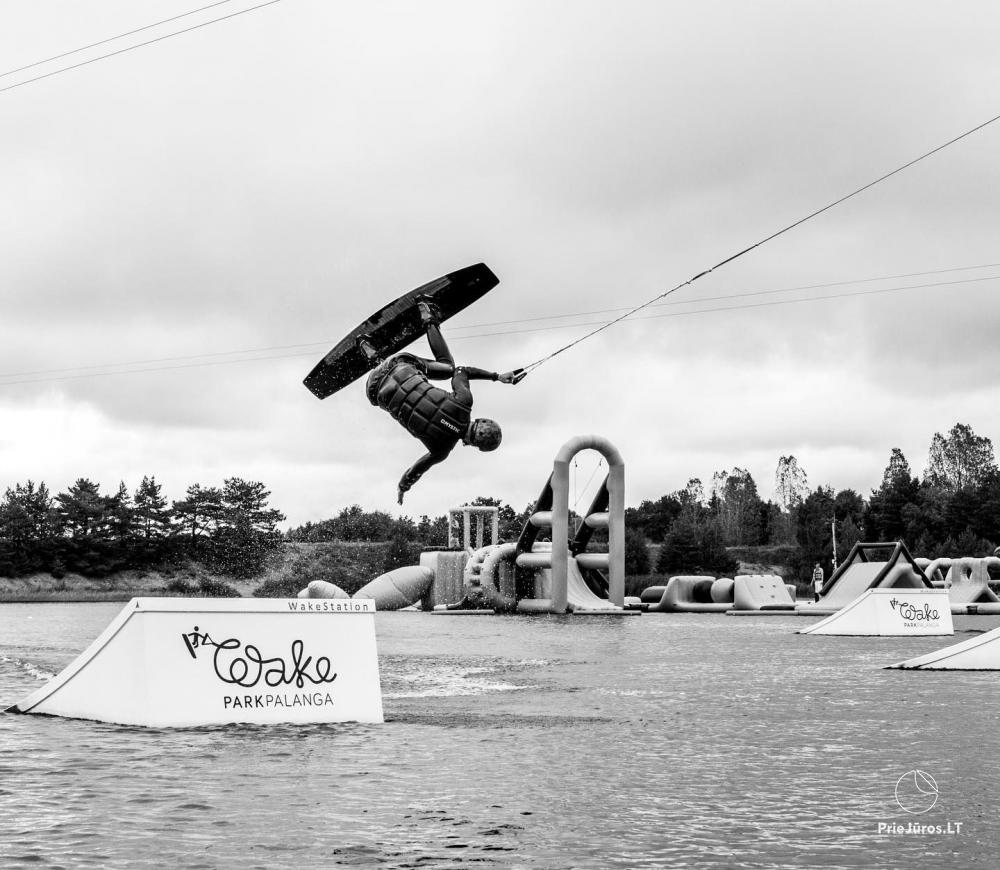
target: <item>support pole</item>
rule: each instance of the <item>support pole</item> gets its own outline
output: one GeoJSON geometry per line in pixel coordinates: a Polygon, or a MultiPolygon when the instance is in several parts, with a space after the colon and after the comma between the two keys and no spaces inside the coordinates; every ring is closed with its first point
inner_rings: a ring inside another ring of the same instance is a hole
{"type": "Polygon", "coordinates": [[[568,606],[568,555],[569,551],[568,536],[569,460],[561,460],[558,456],[554,464],[552,478],[553,504],[551,534],[552,534],[550,607],[552,613],[565,613],[568,606]]]}

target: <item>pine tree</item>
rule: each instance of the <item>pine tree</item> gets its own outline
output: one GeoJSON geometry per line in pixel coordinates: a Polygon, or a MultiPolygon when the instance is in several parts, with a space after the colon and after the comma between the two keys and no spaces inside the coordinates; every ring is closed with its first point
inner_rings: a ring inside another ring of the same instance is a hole
{"type": "Polygon", "coordinates": [[[166,499],[162,494],[161,485],[156,481],[155,476],[144,476],[134,495],[134,511],[139,535],[148,543],[168,537],[170,529],[171,512],[168,508],[166,499]]]}

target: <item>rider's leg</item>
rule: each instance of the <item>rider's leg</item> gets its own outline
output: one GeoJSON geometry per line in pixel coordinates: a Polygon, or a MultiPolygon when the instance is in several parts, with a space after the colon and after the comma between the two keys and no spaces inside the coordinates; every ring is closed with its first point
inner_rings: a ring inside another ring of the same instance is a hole
{"type": "Polygon", "coordinates": [[[427,337],[435,360],[425,360],[427,376],[433,379],[450,379],[455,373],[454,359],[437,324],[432,323],[427,326],[427,337]]]}
{"type": "Polygon", "coordinates": [[[424,297],[418,301],[418,307],[434,360],[423,360],[428,378],[435,379],[450,379],[455,373],[454,359],[444,339],[440,329],[440,311],[432,299],[424,297]]]}

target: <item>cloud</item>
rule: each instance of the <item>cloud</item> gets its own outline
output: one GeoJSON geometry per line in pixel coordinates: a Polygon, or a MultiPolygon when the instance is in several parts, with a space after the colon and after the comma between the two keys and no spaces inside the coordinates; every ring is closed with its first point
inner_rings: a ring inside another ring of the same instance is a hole
{"type": "MultiPolygon", "coordinates": [[[[421,449],[397,424],[365,402],[360,385],[319,403],[300,386],[303,375],[336,340],[390,298],[454,268],[486,260],[502,284],[446,328],[460,360],[502,370],[544,358],[615,312],[642,303],[990,116],[998,64],[988,10],[963,19],[932,3],[645,4],[562,4],[434,2],[353,7],[283,4],[0,95],[9,134],[0,145],[2,275],[9,292],[0,333],[0,404],[7,421],[0,459],[10,482],[32,476],[63,486],[82,474],[108,482],[156,473],[174,498],[191,482],[218,483],[227,475],[264,480],[293,523],[322,518],[353,502],[394,511],[395,482],[421,449]],[[157,371],[90,377],[96,365],[136,360],[157,371]]],[[[750,468],[766,495],[778,455],[796,453],[812,480],[868,491],[897,444],[918,468],[932,434],[968,418],[980,434],[1000,438],[994,391],[996,296],[990,283],[741,309],[737,305],[896,286],[892,281],[709,302],[711,297],[1000,261],[995,245],[996,129],[988,128],[715,271],[648,310],[551,359],[516,388],[479,384],[475,409],[504,425],[504,448],[488,457],[462,448],[409,494],[406,512],[437,514],[476,495],[495,494],[518,507],[537,494],[557,448],[576,432],[606,433],[627,457],[630,500],[656,496],[733,465],[750,468]]],[[[132,5],[111,1],[97,16],[60,1],[57,14],[24,7],[0,40],[13,65],[138,25],[132,5]]]]}

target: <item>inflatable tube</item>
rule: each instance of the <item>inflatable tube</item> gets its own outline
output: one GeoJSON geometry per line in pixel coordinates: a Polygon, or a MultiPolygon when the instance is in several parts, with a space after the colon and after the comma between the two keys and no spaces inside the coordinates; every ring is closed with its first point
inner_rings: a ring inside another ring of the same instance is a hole
{"type": "Polygon", "coordinates": [[[378,610],[397,610],[408,606],[420,600],[430,588],[434,580],[434,573],[429,568],[418,566],[408,566],[383,574],[369,583],[352,597],[374,599],[378,610]]]}
{"type": "Polygon", "coordinates": [[[640,592],[639,599],[641,603],[658,603],[663,596],[666,586],[660,585],[647,587],[640,592]]]}
{"type": "Polygon", "coordinates": [[[648,587],[641,595],[641,601],[648,603],[648,612],[714,612],[723,613],[732,607],[731,603],[720,603],[711,601],[711,591],[716,579],[709,576],[675,576],[670,579],[665,587],[648,587]],[[662,592],[658,600],[652,600],[656,590],[661,588],[662,592]]]}
{"type": "Polygon", "coordinates": [[[492,548],[490,552],[483,561],[480,573],[480,578],[483,585],[491,587],[496,597],[497,605],[502,608],[512,608],[516,602],[512,577],[508,589],[500,582],[499,573],[501,563],[507,560],[513,561],[517,548],[516,543],[506,543],[492,548]]]}
{"type": "Polygon", "coordinates": [[[517,613],[540,614],[546,614],[550,613],[551,607],[551,599],[521,599],[517,604],[517,613]]]}
{"type": "Polygon", "coordinates": [[[712,594],[712,589],[715,583],[715,578],[707,578],[696,581],[692,586],[691,590],[694,601],[700,604],[709,604],[713,603],[712,594]]]}
{"type": "Polygon", "coordinates": [[[733,601],[734,589],[734,580],[730,578],[719,578],[712,584],[710,596],[712,601],[716,603],[730,603],[733,601]]]}
{"type": "Polygon", "coordinates": [[[583,570],[602,570],[607,571],[609,568],[609,553],[593,552],[595,553],[580,553],[575,557],[577,565],[583,570]]]}
{"type": "Polygon", "coordinates": [[[303,596],[301,592],[299,596],[312,599],[346,599],[352,597],[342,589],[334,584],[323,580],[312,580],[304,590],[307,594],[303,596]]]}
{"type": "Polygon", "coordinates": [[[552,556],[551,552],[542,552],[521,553],[516,558],[516,563],[518,567],[533,569],[546,568],[551,568],[552,560],[552,556]]]}
{"type": "Polygon", "coordinates": [[[946,576],[954,561],[950,558],[938,558],[928,562],[927,566],[921,566],[928,580],[934,585],[945,584],[946,576]]]}

